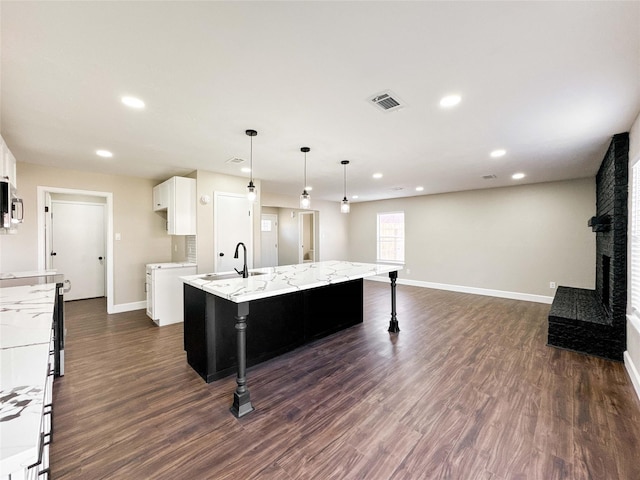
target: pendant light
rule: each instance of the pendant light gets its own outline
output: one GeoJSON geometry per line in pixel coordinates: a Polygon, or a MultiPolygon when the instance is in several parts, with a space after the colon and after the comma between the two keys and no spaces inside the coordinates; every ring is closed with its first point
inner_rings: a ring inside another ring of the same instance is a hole
{"type": "Polygon", "coordinates": [[[247,199],[251,202],[255,202],[257,195],[257,191],[255,186],[253,182],[253,177],[252,154],[252,141],[253,137],[257,135],[257,131],[249,129],[245,133],[249,136],[251,140],[250,159],[250,181],[247,188],[247,199]]]}
{"type": "Polygon", "coordinates": [[[341,163],[344,167],[344,196],[340,206],[341,213],[349,213],[350,211],[350,207],[346,194],[346,167],[349,163],[349,161],[347,160],[342,160],[341,163]]]}
{"type": "Polygon", "coordinates": [[[310,195],[307,191],[306,165],[307,162],[306,155],[311,149],[308,147],[301,147],[300,151],[304,153],[304,176],[303,191],[300,197],[300,207],[307,210],[310,206],[310,195]]]}

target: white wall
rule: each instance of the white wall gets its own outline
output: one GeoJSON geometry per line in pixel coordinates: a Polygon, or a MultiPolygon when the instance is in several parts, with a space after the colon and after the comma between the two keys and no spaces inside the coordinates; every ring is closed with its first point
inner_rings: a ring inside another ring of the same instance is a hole
{"type": "Polygon", "coordinates": [[[0,272],[29,271],[38,269],[38,238],[36,208],[37,196],[37,186],[53,187],[104,192],[112,192],[113,198],[114,232],[120,233],[122,239],[114,242],[114,295],[113,302],[116,306],[146,301],[144,286],[146,281],[145,264],[171,261],[171,240],[164,228],[164,218],[152,211],[152,189],[156,182],[147,179],[78,171],[18,162],[17,170],[19,193],[24,203],[24,221],[15,235],[0,235],[0,272]]]}
{"type": "MultiPolygon", "coordinates": [[[[204,273],[215,272],[214,216],[214,192],[246,194],[247,178],[220,174],[203,170],[199,170],[190,176],[196,178],[197,235],[196,240],[198,273],[204,273]],[[202,203],[200,199],[204,195],[208,195],[211,200],[208,204],[202,203]]],[[[259,193],[254,207],[253,224],[254,231],[253,246],[253,257],[255,266],[260,264],[260,216],[261,186],[260,181],[253,179],[259,193]]]]}
{"type": "MultiPolygon", "coordinates": [[[[627,294],[628,302],[627,310],[628,314],[627,319],[627,350],[624,356],[625,365],[639,397],[640,397],[640,320],[635,315],[631,315],[631,270],[630,266],[632,262],[638,260],[631,257],[631,240],[628,243],[628,266],[627,270],[628,274],[628,290],[627,294]]],[[[632,213],[631,202],[633,194],[632,167],[638,162],[640,162],[640,114],[635,121],[630,131],[629,160],[629,200],[628,211],[632,213]]],[[[631,219],[632,215],[629,215],[628,232],[632,231],[631,219]]]]}
{"type": "Polygon", "coordinates": [[[464,291],[550,302],[555,292],[549,285],[550,280],[562,285],[585,288],[595,288],[595,235],[587,225],[588,219],[595,214],[595,178],[434,195],[352,204],[349,229],[350,257],[353,261],[376,262],[376,214],[380,212],[405,211],[405,270],[399,273],[399,281],[464,291]],[[525,294],[516,297],[507,293],[525,294]]]}
{"type": "MultiPolygon", "coordinates": [[[[349,215],[340,213],[340,202],[334,202],[313,200],[311,205],[316,214],[316,241],[316,261],[339,260],[349,260],[348,233],[349,215]]],[[[301,211],[299,207],[299,197],[276,194],[264,192],[262,198],[262,206],[267,207],[279,207],[279,217],[281,221],[291,217],[291,212],[295,212],[295,227],[297,236],[297,212],[301,211]]],[[[293,257],[281,259],[287,263],[298,263],[297,253],[293,262],[289,262],[293,257]]],[[[280,243],[284,239],[280,238],[280,243]]]]}

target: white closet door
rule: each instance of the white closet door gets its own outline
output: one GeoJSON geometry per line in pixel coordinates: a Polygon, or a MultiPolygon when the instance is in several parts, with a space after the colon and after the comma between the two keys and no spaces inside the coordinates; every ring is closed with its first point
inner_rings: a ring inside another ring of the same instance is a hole
{"type": "Polygon", "coordinates": [[[65,292],[65,300],[73,300],[105,296],[105,229],[104,214],[105,206],[101,204],[62,202],[52,201],[52,225],[51,266],[71,282],[71,288],[69,292],[65,292]]]}

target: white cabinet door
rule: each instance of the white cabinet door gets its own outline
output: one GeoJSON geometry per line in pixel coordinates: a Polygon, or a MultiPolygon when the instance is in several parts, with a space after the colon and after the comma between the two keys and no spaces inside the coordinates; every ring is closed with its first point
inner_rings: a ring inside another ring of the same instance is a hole
{"type": "Polygon", "coordinates": [[[146,298],[147,305],[146,306],[146,314],[153,320],[157,320],[154,316],[153,279],[153,270],[147,267],[146,272],[146,282],[145,286],[146,298]]]}
{"type": "Polygon", "coordinates": [[[196,235],[196,180],[191,178],[179,177],[173,177],[171,187],[169,193],[169,207],[167,211],[168,233],[175,235],[196,235]]]}
{"type": "Polygon", "coordinates": [[[165,210],[168,208],[169,202],[169,190],[170,186],[169,183],[169,179],[153,188],[153,207],[154,211],[165,210]]]}

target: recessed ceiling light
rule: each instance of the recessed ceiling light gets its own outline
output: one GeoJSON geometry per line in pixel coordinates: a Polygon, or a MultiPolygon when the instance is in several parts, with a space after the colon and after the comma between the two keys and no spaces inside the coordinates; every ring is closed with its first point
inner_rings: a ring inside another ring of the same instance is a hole
{"type": "Polygon", "coordinates": [[[352,195],[352,199],[355,199],[359,198],[358,195],[352,195]]]}
{"type": "Polygon", "coordinates": [[[516,173],[512,175],[512,179],[517,180],[524,178],[526,175],[523,173],[516,173]]]}
{"type": "Polygon", "coordinates": [[[129,107],[137,109],[141,109],[145,107],[145,102],[140,99],[135,97],[129,96],[122,96],[121,99],[122,103],[129,107]]]}
{"type": "Polygon", "coordinates": [[[109,151],[105,150],[97,150],[96,153],[97,155],[105,158],[109,158],[113,157],[113,153],[109,151]]]}
{"type": "Polygon", "coordinates": [[[313,189],[313,187],[311,186],[307,186],[304,188],[308,191],[312,191],[313,189]]]}
{"type": "Polygon", "coordinates": [[[506,154],[506,150],[502,149],[496,149],[491,152],[490,155],[493,158],[498,158],[503,156],[506,154]]]}
{"type": "Polygon", "coordinates": [[[424,189],[424,187],[420,186],[419,186],[414,189],[417,191],[423,191],[424,189]]]}
{"type": "Polygon", "coordinates": [[[453,95],[448,95],[444,97],[440,100],[440,106],[446,108],[452,107],[458,104],[461,100],[461,96],[456,94],[451,94],[453,95]]]}
{"type": "Polygon", "coordinates": [[[375,173],[371,176],[375,179],[379,179],[383,177],[383,174],[381,173],[375,173]]]}
{"type": "Polygon", "coordinates": [[[241,170],[241,172],[246,173],[250,173],[251,171],[252,170],[248,167],[242,167],[241,170]]]}

